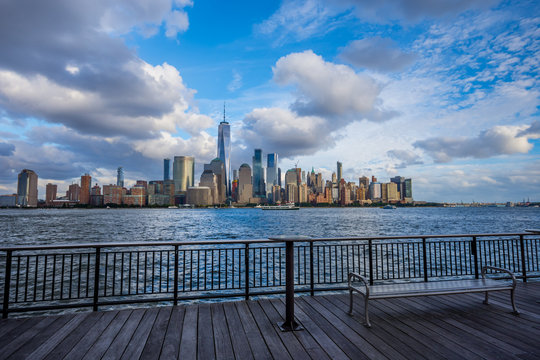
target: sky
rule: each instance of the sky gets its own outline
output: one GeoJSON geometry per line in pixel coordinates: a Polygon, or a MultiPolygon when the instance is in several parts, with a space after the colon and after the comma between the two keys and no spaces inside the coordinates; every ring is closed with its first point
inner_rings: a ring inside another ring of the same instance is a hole
{"type": "Polygon", "coordinates": [[[357,182],[360,176],[375,176],[381,183],[396,175],[412,178],[414,200],[457,202],[540,200],[540,1],[459,0],[330,0],[236,1],[202,0],[49,0],[0,0],[0,194],[16,193],[17,174],[26,167],[39,175],[39,198],[44,197],[46,183],[57,183],[60,194],[87,172],[98,185],[116,183],[116,168],[122,165],[128,187],[138,179],[157,180],[163,177],[163,158],[192,154],[196,161],[196,180],[205,164],[217,156],[217,128],[226,106],[226,120],[231,124],[232,168],[252,162],[253,150],[260,147],[266,153],[278,152],[282,173],[295,166],[320,173],[329,180],[338,160],[343,163],[345,180],[357,182]]]}

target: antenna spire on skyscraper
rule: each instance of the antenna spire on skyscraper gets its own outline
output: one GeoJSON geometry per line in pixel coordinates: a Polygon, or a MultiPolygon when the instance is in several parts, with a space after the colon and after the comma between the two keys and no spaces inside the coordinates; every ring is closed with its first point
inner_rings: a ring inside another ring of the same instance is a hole
{"type": "Polygon", "coordinates": [[[222,123],[227,123],[226,120],[226,104],[224,101],[223,114],[223,119],[222,123]]]}

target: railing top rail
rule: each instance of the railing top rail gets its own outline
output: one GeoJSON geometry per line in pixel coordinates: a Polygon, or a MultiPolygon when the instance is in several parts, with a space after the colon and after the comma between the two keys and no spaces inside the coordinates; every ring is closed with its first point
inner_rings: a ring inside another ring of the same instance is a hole
{"type": "MultiPolygon", "coordinates": [[[[0,247],[0,251],[4,252],[9,251],[47,250],[70,249],[85,249],[125,247],[147,247],[168,246],[172,247],[177,246],[212,245],[240,245],[270,243],[276,243],[269,239],[238,239],[236,240],[210,240],[188,241],[163,241],[141,242],[112,242],[94,243],[72,244],[27,245],[0,247]]],[[[365,240],[389,240],[412,239],[455,238],[489,237],[510,236],[530,236],[536,234],[529,232],[523,232],[519,233],[514,233],[453,234],[406,235],[386,236],[339,237],[335,238],[311,238],[301,241],[302,242],[346,241],[365,240]]]]}

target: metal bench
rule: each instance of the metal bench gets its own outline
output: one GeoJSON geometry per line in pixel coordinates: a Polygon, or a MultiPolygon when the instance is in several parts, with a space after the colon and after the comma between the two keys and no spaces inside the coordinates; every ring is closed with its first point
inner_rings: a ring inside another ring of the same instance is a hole
{"type": "Polygon", "coordinates": [[[352,315],[353,307],[353,292],[357,292],[364,297],[365,307],[365,326],[371,327],[368,310],[369,300],[406,297],[458,294],[469,293],[485,292],[485,297],[484,304],[488,304],[488,293],[491,291],[499,291],[510,290],[511,301],[514,315],[518,315],[519,313],[515,305],[515,294],[516,281],[515,276],[508,270],[490,266],[486,266],[482,268],[482,279],[453,280],[430,282],[422,282],[376,285],[370,285],[367,279],[356,273],[351,272],[348,276],[348,286],[350,297],[349,315],[352,315]],[[511,281],[486,278],[486,272],[488,269],[507,273],[511,276],[511,281]]]}

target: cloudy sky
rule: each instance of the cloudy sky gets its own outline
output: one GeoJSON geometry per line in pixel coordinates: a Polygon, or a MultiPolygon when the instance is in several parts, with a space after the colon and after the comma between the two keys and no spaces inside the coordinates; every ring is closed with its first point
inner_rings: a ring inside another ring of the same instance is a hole
{"type": "Polygon", "coordinates": [[[279,154],[282,171],[294,166],[318,171],[329,178],[339,160],[343,163],[345,180],[357,182],[360,175],[373,176],[384,182],[397,175],[413,178],[414,199],[436,201],[540,201],[540,3],[536,1],[460,0],[324,0],[242,1],[197,0],[58,0],[42,1],[0,0],[0,195],[16,191],[17,174],[25,167],[38,172],[40,197],[44,196],[45,183],[58,183],[60,193],[87,172],[100,184],[115,182],[116,167],[124,166],[128,186],[138,179],[152,180],[162,178],[162,158],[188,154],[196,157],[198,178],[202,165],[216,156],[217,125],[222,118],[224,101],[232,128],[233,169],[250,162],[254,147],[279,154]]]}

